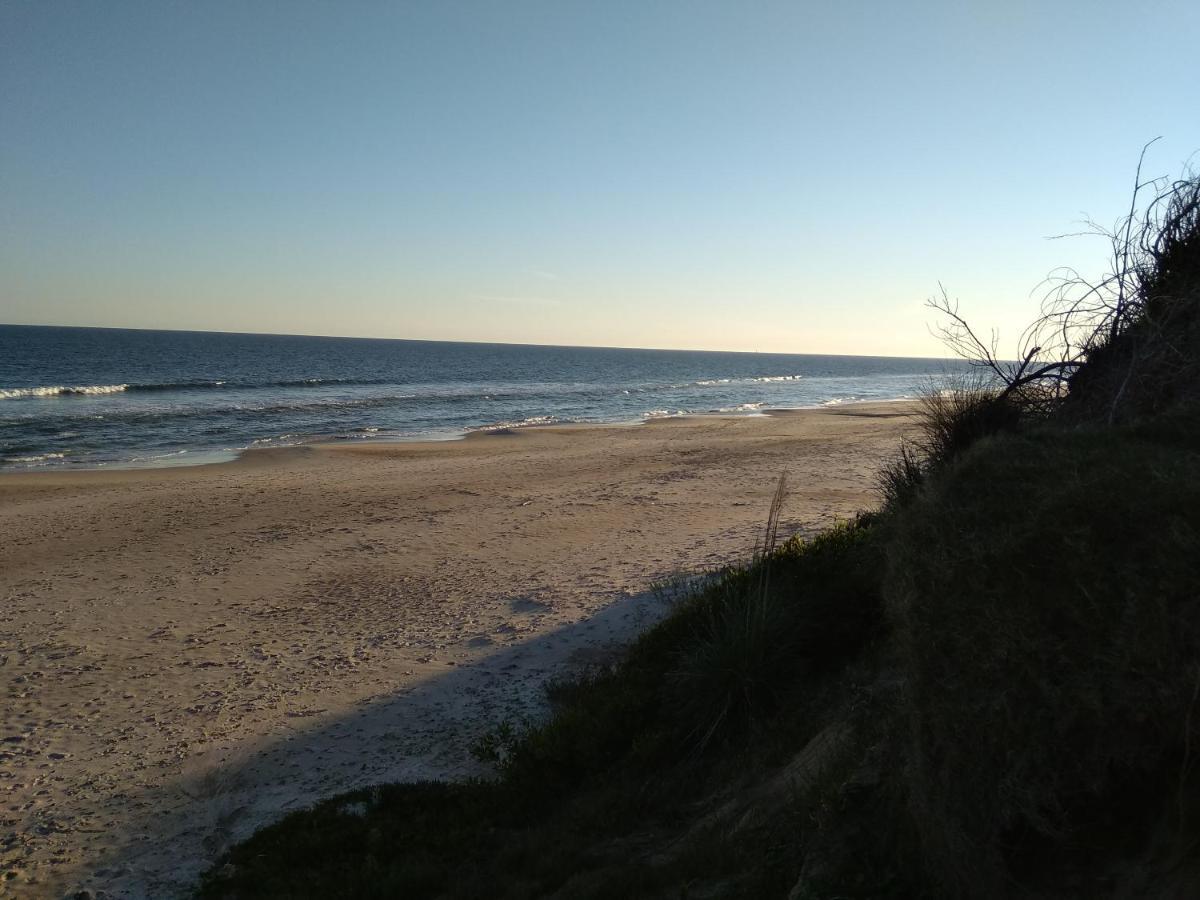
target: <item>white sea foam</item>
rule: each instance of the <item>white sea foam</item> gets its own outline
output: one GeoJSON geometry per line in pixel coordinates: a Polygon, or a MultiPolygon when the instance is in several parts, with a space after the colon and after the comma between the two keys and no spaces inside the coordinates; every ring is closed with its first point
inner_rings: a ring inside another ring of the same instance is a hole
{"type": "Polygon", "coordinates": [[[722,413],[751,412],[760,410],[766,405],[762,402],[748,402],[736,406],[719,408],[715,412],[722,413]]]}
{"type": "Polygon", "coordinates": [[[520,420],[495,422],[467,429],[473,432],[492,432],[519,428],[557,424],[562,424],[567,421],[553,415],[530,416],[520,420]]]}
{"type": "Polygon", "coordinates": [[[0,389],[0,399],[16,399],[42,397],[76,395],[101,395],[118,393],[126,391],[129,385],[125,384],[116,385],[58,386],[44,386],[24,388],[0,389]]]}
{"type": "Polygon", "coordinates": [[[47,453],[42,455],[11,457],[5,457],[2,462],[10,464],[33,465],[45,463],[50,460],[61,459],[65,458],[66,453],[47,453]]]}
{"type": "Polygon", "coordinates": [[[286,433],[278,436],[255,439],[251,441],[248,447],[260,447],[269,445],[274,446],[290,446],[289,442],[295,442],[299,435],[291,433],[286,433]]]}
{"type": "Polygon", "coordinates": [[[756,383],[779,382],[787,382],[801,380],[804,376],[799,374],[775,375],[736,378],[724,378],[700,380],[692,383],[696,386],[715,386],[736,383],[756,383]]]}
{"type": "Polygon", "coordinates": [[[186,448],[162,453],[150,454],[143,456],[136,456],[130,457],[129,461],[135,463],[152,462],[184,455],[190,452],[186,448]]]}
{"type": "Polygon", "coordinates": [[[657,409],[643,412],[641,416],[645,419],[654,419],[683,416],[689,414],[688,410],[678,409],[657,409]]]}
{"type": "Polygon", "coordinates": [[[904,403],[911,402],[918,398],[910,393],[898,396],[883,396],[851,395],[834,397],[821,402],[820,406],[827,407],[840,405],[846,403],[904,403]]]}

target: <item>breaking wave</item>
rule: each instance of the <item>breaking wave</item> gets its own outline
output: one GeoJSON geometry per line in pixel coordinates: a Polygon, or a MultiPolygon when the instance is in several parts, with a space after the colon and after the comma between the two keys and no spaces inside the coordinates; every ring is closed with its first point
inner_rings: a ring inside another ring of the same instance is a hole
{"type": "Polygon", "coordinates": [[[523,419],[511,421],[501,421],[468,428],[467,432],[495,432],[521,428],[559,424],[568,424],[571,420],[549,415],[527,417],[523,419]]]}
{"type": "Polygon", "coordinates": [[[656,409],[642,412],[642,418],[647,420],[685,416],[691,414],[687,409],[656,409]]]}
{"type": "Polygon", "coordinates": [[[699,380],[692,383],[693,385],[706,387],[745,383],[767,383],[796,381],[805,377],[799,374],[777,375],[755,376],[736,378],[722,378],[699,380]]]}
{"type": "Polygon", "coordinates": [[[0,389],[0,399],[17,399],[39,397],[78,395],[100,395],[120,393],[127,390],[131,387],[125,383],[115,385],[65,386],[44,386],[24,388],[0,389]]]}
{"type": "Polygon", "coordinates": [[[42,397],[103,395],[130,392],[163,392],[241,390],[280,388],[307,388],[384,385],[390,382],[380,379],[307,378],[303,379],[260,382],[248,382],[217,380],[206,380],[153,383],[124,383],[120,384],[69,386],[57,385],[0,389],[0,399],[18,399],[42,397]]]}
{"type": "Polygon", "coordinates": [[[8,464],[25,465],[35,465],[44,464],[52,460],[60,460],[65,458],[66,454],[61,452],[54,452],[37,455],[9,457],[4,457],[3,462],[8,464]]]}

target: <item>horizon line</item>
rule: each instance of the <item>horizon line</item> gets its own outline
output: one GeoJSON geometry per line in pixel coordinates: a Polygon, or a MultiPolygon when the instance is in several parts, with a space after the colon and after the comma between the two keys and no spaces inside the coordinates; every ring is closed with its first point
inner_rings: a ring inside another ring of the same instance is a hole
{"type": "Polygon", "coordinates": [[[860,358],[905,359],[946,361],[960,359],[959,357],[915,356],[889,354],[825,353],[790,351],[733,350],[701,348],[667,348],[661,347],[578,344],[559,344],[528,342],[385,337],[354,335],[338,335],[292,332],[229,331],[224,330],[88,325],[67,325],[44,323],[14,323],[0,322],[0,328],[51,328],[172,333],[177,334],[203,334],[266,337],[301,337],[336,340],[391,341],[418,343],[439,343],[484,346],[533,347],[563,349],[595,349],[690,353],[726,353],[748,355],[821,356],[860,358]]]}

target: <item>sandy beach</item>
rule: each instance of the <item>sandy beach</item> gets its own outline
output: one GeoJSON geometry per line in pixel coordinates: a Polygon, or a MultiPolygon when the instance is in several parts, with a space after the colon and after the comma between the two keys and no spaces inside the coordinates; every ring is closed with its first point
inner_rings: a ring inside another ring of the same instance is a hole
{"type": "Polygon", "coordinates": [[[61,897],[82,889],[114,897],[171,897],[184,891],[224,847],[285,812],[337,792],[390,780],[459,777],[481,771],[468,750],[487,726],[538,714],[544,679],[606,653],[662,612],[654,582],[744,558],[755,542],[780,472],[790,477],[782,531],[810,533],[876,504],[874,472],[913,421],[909,405],[880,403],[757,417],[670,419],[642,426],[530,428],[441,443],[348,443],[253,452],[232,463],[173,469],[0,475],[0,675],[4,688],[0,751],[0,896],[61,897]]]}

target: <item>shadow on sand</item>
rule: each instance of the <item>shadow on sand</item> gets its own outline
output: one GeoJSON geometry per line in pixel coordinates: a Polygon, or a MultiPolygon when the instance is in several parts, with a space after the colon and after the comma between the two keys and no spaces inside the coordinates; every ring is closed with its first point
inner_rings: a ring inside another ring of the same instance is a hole
{"type": "MultiPolygon", "coordinates": [[[[293,729],[225,754],[213,748],[189,759],[162,785],[127,794],[125,831],[114,836],[118,848],[105,859],[86,860],[70,881],[68,896],[85,889],[100,897],[159,898],[187,895],[200,875],[227,847],[282,816],[335,794],[382,783],[486,776],[489,769],[473,759],[469,748],[482,733],[500,722],[517,722],[545,713],[544,683],[550,678],[613,657],[622,645],[663,615],[667,605],[653,592],[623,597],[588,618],[505,645],[464,665],[443,664],[445,669],[407,685],[393,694],[368,700],[353,713],[336,717],[291,719],[293,729]]],[[[530,600],[518,596],[509,603],[515,613],[526,609],[530,600]]]]}

